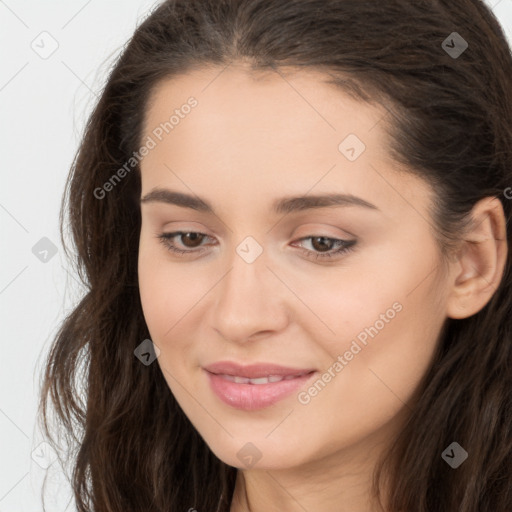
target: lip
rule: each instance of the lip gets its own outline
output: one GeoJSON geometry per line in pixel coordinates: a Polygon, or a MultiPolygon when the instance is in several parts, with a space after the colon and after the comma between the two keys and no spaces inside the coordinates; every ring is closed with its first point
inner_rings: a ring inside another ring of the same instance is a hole
{"type": "Polygon", "coordinates": [[[203,368],[208,379],[212,390],[223,403],[235,408],[248,411],[262,409],[272,405],[292,394],[305,384],[317,374],[316,370],[285,368],[281,366],[269,364],[258,364],[243,367],[234,363],[224,362],[203,368]],[[289,379],[265,384],[237,383],[228,380],[222,375],[231,375],[249,378],[267,377],[271,375],[278,375],[289,379]],[[213,374],[212,369],[218,372],[213,374]],[[292,378],[293,374],[298,376],[292,378]]]}
{"type": "Polygon", "coordinates": [[[248,365],[242,365],[228,361],[221,361],[204,367],[205,370],[214,374],[219,374],[230,375],[249,378],[253,378],[268,377],[269,375],[284,376],[298,376],[315,371],[315,368],[294,368],[286,367],[270,363],[259,363],[248,365]]]}

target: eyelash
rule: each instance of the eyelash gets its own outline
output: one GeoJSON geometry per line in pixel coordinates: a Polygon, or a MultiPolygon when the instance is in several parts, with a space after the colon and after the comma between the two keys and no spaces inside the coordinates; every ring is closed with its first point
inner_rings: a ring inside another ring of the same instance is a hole
{"type": "MultiPolygon", "coordinates": [[[[322,238],[326,240],[334,242],[341,247],[328,253],[314,253],[314,251],[302,248],[299,248],[307,258],[314,259],[328,259],[335,255],[340,255],[345,254],[351,251],[356,243],[356,240],[345,240],[319,235],[312,235],[310,236],[301,238],[298,241],[308,240],[314,238],[322,238]]],[[[186,234],[197,234],[207,236],[206,234],[192,231],[177,231],[175,232],[158,234],[157,237],[167,250],[177,255],[182,256],[190,254],[203,252],[202,249],[183,250],[176,247],[171,241],[174,237],[186,234]]]]}

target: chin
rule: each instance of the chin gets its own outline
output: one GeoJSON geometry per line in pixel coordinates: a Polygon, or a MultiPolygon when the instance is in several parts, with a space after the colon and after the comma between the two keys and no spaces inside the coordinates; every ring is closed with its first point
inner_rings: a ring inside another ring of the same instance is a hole
{"type": "Polygon", "coordinates": [[[260,441],[257,437],[251,437],[250,434],[241,439],[239,438],[232,438],[226,439],[225,443],[219,443],[218,437],[213,443],[207,443],[214,455],[226,464],[244,470],[254,469],[269,470],[287,469],[305,463],[303,447],[298,450],[297,442],[293,442],[288,446],[284,445],[280,441],[278,446],[263,437],[260,441]]]}

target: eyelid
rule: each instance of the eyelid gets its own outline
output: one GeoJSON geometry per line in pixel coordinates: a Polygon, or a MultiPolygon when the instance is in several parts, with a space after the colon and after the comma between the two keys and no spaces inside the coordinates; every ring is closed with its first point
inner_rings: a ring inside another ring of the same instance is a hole
{"type": "Polygon", "coordinates": [[[319,222],[309,222],[311,223],[301,224],[299,228],[293,232],[293,238],[300,236],[295,233],[305,231],[304,237],[311,236],[312,232],[315,236],[323,236],[327,238],[346,239],[347,237],[357,239],[356,235],[346,229],[341,229],[339,226],[325,222],[317,223],[319,222]],[[326,228],[336,230],[338,233],[327,234],[326,232],[326,228]]]}
{"type": "Polygon", "coordinates": [[[166,232],[193,232],[202,234],[206,234],[209,236],[214,236],[207,234],[213,231],[205,226],[203,223],[193,221],[185,220],[178,220],[174,221],[168,222],[162,224],[159,231],[166,232]]]}

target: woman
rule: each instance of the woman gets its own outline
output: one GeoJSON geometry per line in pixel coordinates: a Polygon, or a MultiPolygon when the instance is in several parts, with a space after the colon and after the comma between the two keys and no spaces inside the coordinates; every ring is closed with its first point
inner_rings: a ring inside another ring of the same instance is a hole
{"type": "Polygon", "coordinates": [[[89,290],[63,324],[48,357],[41,396],[41,410],[47,435],[49,400],[74,447],[72,482],[79,511],[267,511],[271,510],[505,512],[512,508],[512,441],[510,415],[512,400],[511,228],[512,144],[512,56],[501,28],[486,4],[478,0],[361,2],[353,0],[176,0],[163,2],[138,28],[115,66],[92,116],[70,173],[66,200],[79,271],[89,290]]]}

